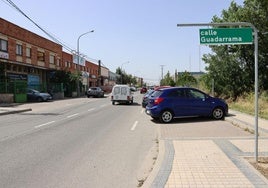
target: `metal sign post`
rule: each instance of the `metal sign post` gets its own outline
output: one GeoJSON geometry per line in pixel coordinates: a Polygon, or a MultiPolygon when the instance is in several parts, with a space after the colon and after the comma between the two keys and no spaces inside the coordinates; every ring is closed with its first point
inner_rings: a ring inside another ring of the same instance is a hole
{"type": "MultiPolygon", "coordinates": [[[[258,162],[258,31],[254,25],[250,23],[246,22],[223,22],[221,23],[199,23],[181,24],[177,24],[177,27],[184,27],[203,26],[210,26],[214,27],[227,26],[236,26],[242,27],[240,26],[250,27],[254,32],[253,31],[254,39],[254,45],[255,53],[254,51],[255,60],[254,58],[255,64],[255,161],[258,162]]],[[[217,35],[217,30],[216,33],[211,28],[210,34],[207,35],[217,35]]],[[[219,41],[218,45],[221,44],[227,44],[225,43],[220,43],[219,41]]],[[[212,43],[211,43],[207,43],[205,44],[212,45],[212,43]]],[[[246,33],[246,31],[242,31],[244,33],[246,33]]],[[[242,28],[244,29],[246,30],[246,28],[242,28]]],[[[242,36],[238,36],[241,37],[242,39],[242,36]]]]}

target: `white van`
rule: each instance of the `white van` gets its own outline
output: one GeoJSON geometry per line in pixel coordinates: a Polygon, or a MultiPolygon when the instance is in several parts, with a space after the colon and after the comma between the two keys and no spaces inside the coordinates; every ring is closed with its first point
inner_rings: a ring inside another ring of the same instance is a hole
{"type": "Polygon", "coordinates": [[[116,103],[114,102],[123,103],[132,104],[133,102],[133,97],[131,89],[128,85],[115,85],[112,90],[111,96],[111,100],[113,105],[116,103]]]}

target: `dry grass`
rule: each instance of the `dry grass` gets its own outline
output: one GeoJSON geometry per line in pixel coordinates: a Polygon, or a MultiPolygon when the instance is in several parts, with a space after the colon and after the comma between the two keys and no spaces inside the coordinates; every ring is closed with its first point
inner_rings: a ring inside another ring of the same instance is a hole
{"type": "MultiPolygon", "coordinates": [[[[230,108],[242,112],[249,114],[254,115],[255,111],[255,98],[253,93],[249,93],[251,94],[247,94],[239,98],[234,102],[229,101],[228,103],[230,108]]],[[[259,115],[261,118],[268,119],[268,96],[266,92],[264,92],[259,96],[258,101],[258,107],[259,115]]]]}
{"type": "Polygon", "coordinates": [[[268,179],[268,158],[266,157],[260,157],[259,156],[258,161],[257,163],[254,158],[246,158],[244,159],[248,160],[249,163],[257,170],[267,179],[268,179]]]}

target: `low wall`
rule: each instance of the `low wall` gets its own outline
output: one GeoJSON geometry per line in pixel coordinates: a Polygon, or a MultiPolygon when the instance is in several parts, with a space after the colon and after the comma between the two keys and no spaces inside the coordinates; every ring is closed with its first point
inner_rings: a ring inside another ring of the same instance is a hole
{"type": "Polygon", "coordinates": [[[64,99],[64,92],[59,92],[57,93],[53,93],[53,99],[57,100],[58,99],[64,99]]]}
{"type": "Polygon", "coordinates": [[[0,94],[0,103],[14,103],[14,94],[0,94]]]}

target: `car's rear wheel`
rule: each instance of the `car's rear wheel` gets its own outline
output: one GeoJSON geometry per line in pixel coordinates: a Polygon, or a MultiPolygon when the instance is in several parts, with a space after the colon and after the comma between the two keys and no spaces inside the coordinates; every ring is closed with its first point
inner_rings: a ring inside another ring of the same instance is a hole
{"type": "Polygon", "coordinates": [[[223,108],[219,107],[217,107],[213,110],[212,114],[213,118],[217,120],[225,119],[224,118],[224,112],[223,108]]]}
{"type": "Polygon", "coordinates": [[[163,123],[170,123],[173,119],[173,113],[171,111],[167,110],[166,110],[162,112],[160,117],[160,121],[163,123]]]}

